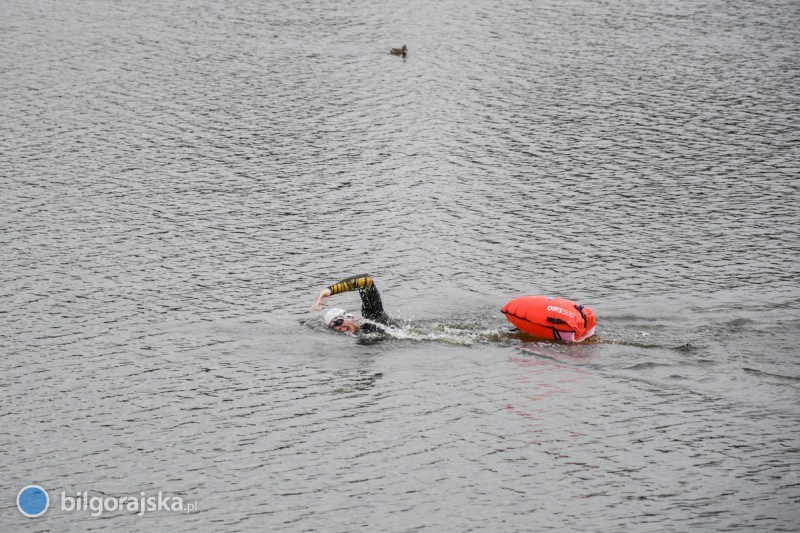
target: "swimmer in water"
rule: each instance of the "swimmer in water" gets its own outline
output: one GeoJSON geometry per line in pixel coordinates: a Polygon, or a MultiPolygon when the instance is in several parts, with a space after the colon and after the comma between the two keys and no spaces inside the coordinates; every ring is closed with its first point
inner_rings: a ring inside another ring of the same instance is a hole
{"type": "Polygon", "coordinates": [[[354,335],[361,333],[379,333],[390,327],[398,327],[396,323],[385,313],[379,292],[372,278],[366,274],[349,277],[322,290],[310,308],[311,312],[322,310],[325,304],[332,295],[351,291],[358,290],[362,301],[361,313],[363,318],[359,319],[342,309],[332,308],[327,311],[324,318],[326,326],[339,332],[354,335]]]}

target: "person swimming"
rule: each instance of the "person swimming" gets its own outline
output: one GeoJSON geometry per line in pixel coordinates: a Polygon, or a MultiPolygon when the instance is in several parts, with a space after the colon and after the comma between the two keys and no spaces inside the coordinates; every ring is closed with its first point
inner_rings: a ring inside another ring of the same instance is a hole
{"type": "Polygon", "coordinates": [[[327,327],[342,333],[348,333],[353,335],[384,332],[388,327],[399,327],[384,311],[380,294],[372,278],[367,274],[360,274],[345,279],[327,287],[321,291],[310,308],[311,311],[320,311],[332,295],[358,290],[362,301],[361,313],[363,318],[359,319],[341,308],[330,308],[325,315],[324,320],[327,327]]]}

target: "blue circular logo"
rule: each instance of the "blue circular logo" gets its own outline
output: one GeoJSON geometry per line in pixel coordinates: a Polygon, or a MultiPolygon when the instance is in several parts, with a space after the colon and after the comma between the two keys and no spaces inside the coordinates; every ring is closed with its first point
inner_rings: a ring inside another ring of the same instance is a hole
{"type": "Polygon", "coordinates": [[[28,485],[19,491],[17,498],[17,506],[21,513],[27,517],[37,517],[43,515],[49,507],[49,496],[44,488],[37,485],[28,485]]]}

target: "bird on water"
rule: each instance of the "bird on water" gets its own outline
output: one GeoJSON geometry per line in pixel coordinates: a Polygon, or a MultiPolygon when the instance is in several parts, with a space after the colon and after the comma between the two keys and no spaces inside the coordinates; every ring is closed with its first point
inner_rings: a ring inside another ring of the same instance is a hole
{"type": "Polygon", "coordinates": [[[406,58],[408,50],[406,45],[403,45],[402,48],[393,48],[390,50],[390,54],[394,55],[398,55],[406,58]]]}

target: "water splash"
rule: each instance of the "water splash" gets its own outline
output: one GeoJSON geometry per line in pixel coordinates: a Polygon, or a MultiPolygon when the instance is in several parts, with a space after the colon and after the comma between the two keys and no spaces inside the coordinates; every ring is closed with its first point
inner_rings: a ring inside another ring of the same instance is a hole
{"type": "Polygon", "coordinates": [[[360,341],[368,342],[380,339],[391,339],[420,342],[437,342],[459,346],[469,346],[477,344],[508,342],[508,329],[500,327],[483,327],[473,324],[429,322],[417,322],[413,324],[407,324],[399,328],[387,328],[383,333],[364,335],[360,341]]]}

